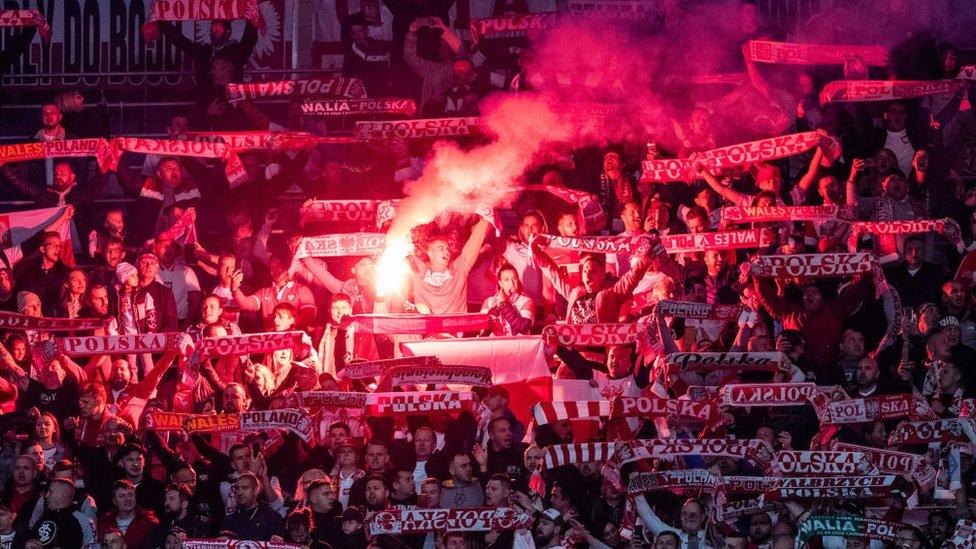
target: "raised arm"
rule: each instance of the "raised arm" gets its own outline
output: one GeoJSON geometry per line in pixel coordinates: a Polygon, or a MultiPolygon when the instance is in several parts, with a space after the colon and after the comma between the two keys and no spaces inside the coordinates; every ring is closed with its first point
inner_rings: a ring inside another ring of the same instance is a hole
{"type": "Polygon", "coordinates": [[[0,54],[0,74],[7,74],[9,70],[17,59],[24,53],[29,46],[37,32],[37,26],[31,26],[24,29],[7,42],[7,46],[0,54]]]}
{"type": "Polygon", "coordinates": [[[758,295],[759,301],[773,317],[779,320],[786,316],[789,311],[789,306],[786,300],[778,294],[775,284],[770,277],[757,277],[754,277],[754,287],[758,295]]]}
{"type": "Polygon", "coordinates": [[[823,152],[821,148],[817,147],[809,165],[807,170],[797,183],[795,187],[802,196],[805,197],[811,185],[816,178],[819,170],[820,163],[823,158],[823,152]]]}
{"type": "Polygon", "coordinates": [[[417,50],[417,31],[420,26],[420,18],[412,22],[404,41],[403,56],[405,62],[411,70],[419,76],[423,76],[433,64],[433,63],[420,57],[417,50]]]}
{"type": "Polygon", "coordinates": [[[334,294],[342,291],[343,282],[335,277],[328,269],[327,264],[323,259],[310,257],[299,260],[308,270],[312,276],[310,277],[303,277],[307,283],[322,286],[330,292],[334,294]]]}
{"type": "Polygon", "coordinates": [[[196,44],[185,36],[173,23],[166,21],[160,21],[156,23],[159,29],[173,45],[184,52],[195,60],[209,62],[210,60],[206,54],[203,47],[196,44]]]}
{"type": "Polygon", "coordinates": [[[543,274],[551,283],[553,287],[563,298],[568,299],[574,287],[571,283],[568,278],[564,276],[558,266],[547,253],[543,251],[539,239],[536,239],[530,244],[533,258],[537,266],[541,269],[543,274]]]}
{"type": "Polygon", "coordinates": [[[255,312],[260,310],[260,299],[254,295],[249,296],[243,293],[240,289],[241,282],[243,281],[243,271],[237,270],[232,277],[231,286],[231,290],[235,300],[241,310],[255,312]]]}
{"type": "Polygon", "coordinates": [[[462,250],[459,259],[462,259],[469,267],[473,265],[477,259],[488,232],[489,224],[486,220],[482,219],[471,228],[471,233],[462,250]]]}
{"type": "Polygon", "coordinates": [[[698,173],[706,182],[710,188],[723,198],[732,203],[737,205],[750,200],[749,196],[743,193],[736,191],[731,188],[721,184],[713,174],[708,169],[703,166],[699,165],[698,173]]]}
{"type": "Polygon", "coordinates": [[[846,187],[846,204],[856,207],[859,201],[855,185],[858,174],[865,168],[865,161],[862,159],[854,159],[852,163],[850,173],[847,180],[846,187]]]}

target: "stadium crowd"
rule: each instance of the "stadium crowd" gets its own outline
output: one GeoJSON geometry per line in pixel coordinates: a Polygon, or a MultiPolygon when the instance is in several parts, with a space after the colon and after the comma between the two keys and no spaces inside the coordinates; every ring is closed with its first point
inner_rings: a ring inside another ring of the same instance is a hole
{"type": "MultiPolygon", "coordinates": [[[[158,21],[159,31],[196,62],[198,114],[171,118],[167,141],[284,133],[311,146],[238,152],[245,183],[232,182],[228,155],[124,154],[115,171],[101,171],[102,157],[52,154],[26,161],[0,157],[4,194],[34,202],[31,212],[8,212],[0,262],[0,548],[166,549],[289,544],[303,547],[785,549],[798,546],[933,548],[972,545],[976,510],[973,413],[976,394],[976,250],[976,195],[972,67],[962,67],[962,53],[934,37],[912,43],[931,64],[914,70],[946,88],[900,100],[825,101],[818,93],[827,81],[881,75],[898,83],[897,57],[869,69],[853,57],[831,66],[761,64],[749,55],[748,40],[784,38],[764,26],[755,1],[736,1],[741,30],[730,42],[732,82],[687,84],[695,97],[667,132],[572,150],[530,166],[506,201],[481,214],[448,212],[412,227],[404,281],[394,280],[366,235],[385,232],[408,204],[401,183],[420,177],[438,137],[472,151],[491,139],[474,134],[369,141],[343,138],[341,117],[302,116],[297,95],[285,123],[272,121],[259,100],[232,97],[259,33],[250,21],[240,39],[232,39],[228,20],[211,21],[209,44],[195,44],[170,22],[158,21]],[[534,400],[525,398],[524,378],[490,383],[515,365],[478,354],[485,340],[541,341],[547,382],[534,400]],[[797,150],[738,163],[709,150],[784,135],[797,150]],[[470,362],[406,354],[409,343],[471,338],[470,362]],[[132,201],[107,211],[92,201],[116,183],[132,201]],[[750,129],[717,123],[723,112],[757,113],[750,129]],[[308,198],[300,207],[275,200],[286,191],[308,198]],[[683,173],[661,177],[671,158],[683,173]]],[[[471,44],[445,25],[447,2],[387,3],[395,13],[393,45],[370,38],[370,12],[345,19],[345,63],[320,101],[388,97],[410,98],[417,111],[391,120],[474,117],[487,95],[532,93],[531,47],[515,53],[486,37],[471,44]]],[[[60,90],[38,113],[37,143],[112,138],[104,110],[73,90],[60,90]]],[[[667,2],[655,29],[680,16],[683,2],[667,2]]],[[[25,26],[4,56],[28,45],[36,29],[25,26]]],[[[118,149],[143,154],[150,145],[118,149]]]]}

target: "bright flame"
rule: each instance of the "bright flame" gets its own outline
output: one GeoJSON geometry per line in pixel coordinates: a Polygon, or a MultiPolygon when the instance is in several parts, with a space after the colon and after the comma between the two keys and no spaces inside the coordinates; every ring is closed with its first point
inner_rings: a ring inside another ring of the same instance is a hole
{"type": "Polygon", "coordinates": [[[382,297],[394,294],[401,295],[401,291],[410,273],[410,267],[406,259],[409,254],[413,252],[413,245],[409,235],[396,235],[388,234],[385,247],[376,267],[376,277],[375,288],[377,296],[382,297]]]}

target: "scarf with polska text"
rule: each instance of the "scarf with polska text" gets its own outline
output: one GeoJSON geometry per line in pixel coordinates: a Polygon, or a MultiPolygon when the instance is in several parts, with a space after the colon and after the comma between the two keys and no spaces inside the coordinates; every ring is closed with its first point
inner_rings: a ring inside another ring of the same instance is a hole
{"type": "Polygon", "coordinates": [[[575,346],[610,346],[630,344],[639,341],[643,334],[648,328],[651,321],[649,317],[643,317],[637,321],[626,323],[594,323],[572,324],[553,324],[545,326],[542,333],[543,340],[548,344],[570,347],[575,346]]]}
{"type": "Polygon", "coordinates": [[[861,102],[890,101],[921,97],[929,95],[942,95],[946,96],[956,93],[966,86],[966,82],[959,80],[926,81],[878,80],[842,80],[828,83],[820,92],[820,101],[822,105],[839,102],[861,102]]]}
{"type": "Polygon", "coordinates": [[[802,549],[811,538],[827,536],[837,536],[847,538],[865,538],[878,540],[891,544],[896,544],[901,540],[898,533],[904,526],[903,524],[852,515],[829,514],[811,514],[799,524],[795,544],[795,549],[802,549]]]}
{"type": "Polygon", "coordinates": [[[381,376],[387,370],[395,367],[404,366],[408,366],[417,368],[436,367],[442,366],[440,360],[437,356],[416,356],[412,357],[405,357],[372,361],[355,362],[347,363],[345,367],[337,373],[340,378],[353,379],[367,379],[381,376]]]}
{"type": "Polygon", "coordinates": [[[118,137],[111,140],[111,144],[117,152],[114,158],[116,163],[110,169],[116,169],[119,158],[123,152],[129,152],[167,156],[180,156],[217,159],[222,160],[225,164],[225,174],[232,189],[247,180],[247,173],[235,150],[223,143],[213,143],[178,140],[154,139],[135,137],[118,137]]]}
{"type": "Polygon", "coordinates": [[[367,97],[365,86],[359,78],[335,77],[328,79],[307,79],[244,83],[230,83],[226,85],[226,94],[230,102],[268,97],[297,95],[301,97],[320,95],[356,99],[367,97]]]}
{"type": "Polygon", "coordinates": [[[416,534],[442,532],[480,532],[518,530],[530,527],[533,521],[532,517],[519,510],[507,507],[495,508],[427,509],[389,509],[373,514],[366,526],[371,536],[386,534],[416,534]]]}
{"type": "Polygon", "coordinates": [[[361,141],[387,141],[395,139],[413,139],[459,137],[481,135],[481,122],[479,117],[454,117],[452,118],[422,119],[379,121],[360,121],[356,123],[355,134],[361,141]]]}
{"type": "Polygon", "coordinates": [[[184,212],[182,216],[178,219],[172,225],[155,237],[155,242],[166,241],[174,241],[184,246],[198,242],[195,224],[196,216],[196,212],[194,207],[189,207],[184,212]]]}
{"type": "Polygon", "coordinates": [[[593,401],[558,401],[540,402],[531,407],[531,415],[537,425],[543,425],[567,419],[584,419],[606,417],[610,415],[611,402],[605,400],[593,401]]]}
{"type": "Polygon", "coordinates": [[[935,469],[924,456],[916,454],[891,450],[887,450],[834,441],[831,447],[836,450],[861,452],[869,462],[873,464],[881,473],[901,475],[914,478],[923,491],[928,492],[934,487],[937,473],[935,469]]]}
{"type": "Polygon", "coordinates": [[[34,351],[43,361],[48,362],[62,355],[73,357],[107,355],[111,354],[156,353],[178,350],[191,342],[186,334],[177,332],[163,333],[70,337],[54,338],[36,342],[33,347],[34,351]]]}
{"type": "MultiPolygon", "coordinates": [[[[348,222],[372,225],[376,224],[378,206],[383,201],[377,200],[363,199],[359,200],[314,200],[306,202],[300,209],[300,224],[303,228],[306,224],[329,222],[348,222]]],[[[400,201],[390,201],[395,204],[400,201]]]]}
{"type": "Polygon", "coordinates": [[[384,416],[411,415],[424,415],[460,411],[469,407],[473,401],[473,394],[469,391],[413,391],[409,392],[391,392],[367,393],[365,404],[365,410],[368,415],[384,416]]]}
{"type": "Polygon", "coordinates": [[[765,501],[836,499],[876,499],[888,496],[894,488],[895,475],[873,475],[869,476],[798,477],[784,477],[779,488],[763,493],[760,499],[765,501]]]}
{"type": "Polygon", "coordinates": [[[925,421],[902,421],[889,436],[888,445],[892,446],[951,442],[955,441],[976,443],[976,432],[973,419],[957,418],[925,421]]]}
{"type": "MultiPolygon", "coordinates": [[[[0,164],[30,160],[67,157],[77,158],[84,157],[94,157],[102,173],[115,169],[118,161],[116,151],[108,140],[101,138],[89,138],[85,139],[75,139],[6,144],[0,146],[0,164]]],[[[0,11],[0,16],[6,12],[0,11]]]]}
{"type": "Polygon", "coordinates": [[[386,237],[385,233],[339,233],[308,237],[302,237],[299,242],[294,257],[295,261],[311,257],[320,258],[360,256],[371,256],[380,254],[385,247],[386,237]]]}
{"type": "Polygon", "coordinates": [[[617,443],[613,442],[587,442],[585,443],[557,444],[546,447],[544,451],[544,462],[547,469],[552,469],[559,466],[585,463],[606,461],[615,451],[617,443]]]}
{"type": "Polygon", "coordinates": [[[670,371],[683,373],[688,372],[707,372],[717,370],[756,371],[764,371],[775,372],[780,371],[785,363],[785,354],[778,352],[675,352],[665,356],[665,362],[670,371]]]}
{"type": "Polygon", "coordinates": [[[223,539],[197,538],[187,538],[182,541],[182,549],[303,549],[304,546],[290,543],[249,540],[223,539]]]}
{"type": "Polygon", "coordinates": [[[39,35],[45,43],[50,42],[52,31],[51,27],[41,13],[37,10],[18,10],[0,10],[0,27],[26,27],[33,26],[37,27],[39,35]]]}
{"type": "Polygon", "coordinates": [[[783,476],[804,477],[850,475],[877,475],[879,471],[867,460],[865,455],[855,451],[817,450],[802,451],[783,450],[778,452],[772,462],[772,473],[783,476]]]}
{"type": "Polygon", "coordinates": [[[806,254],[774,255],[761,256],[753,260],[750,265],[750,273],[756,276],[783,278],[793,277],[814,278],[848,276],[869,272],[873,270],[876,262],[871,252],[856,252],[854,253],[828,253],[806,254]]]}
{"type": "Polygon", "coordinates": [[[814,383],[748,383],[746,384],[727,384],[718,389],[717,402],[724,406],[741,407],[762,407],[801,406],[806,404],[811,396],[819,392],[832,389],[828,387],[819,387],[814,383]]]}
{"type": "Polygon", "coordinates": [[[300,106],[300,114],[308,116],[330,117],[349,116],[364,116],[387,115],[413,116],[418,111],[414,99],[392,98],[362,98],[360,99],[305,99],[300,106]]]}
{"type": "Polygon", "coordinates": [[[201,356],[234,356],[252,354],[266,354],[277,350],[288,349],[297,350],[301,348],[305,332],[297,331],[287,332],[270,332],[252,333],[214,337],[202,338],[197,349],[201,356]]]}
{"type": "Polygon", "coordinates": [[[289,407],[303,408],[310,410],[320,408],[361,408],[365,407],[368,393],[362,392],[330,391],[299,391],[288,395],[285,400],[285,405],[289,407]]]}
{"type": "Polygon", "coordinates": [[[645,160],[642,164],[642,181],[649,182],[692,181],[697,177],[696,163],[700,163],[711,170],[723,169],[798,155],[822,143],[826,145],[831,138],[811,131],[774,137],[745,143],[736,144],[697,153],[695,159],[669,159],[645,160]]]}
{"type": "Polygon", "coordinates": [[[883,67],[887,65],[888,53],[886,49],[880,46],[838,45],[794,43],[759,40],[750,40],[747,44],[747,56],[750,61],[760,63],[799,65],[843,65],[851,59],[858,58],[869,66],[878,66],[883,67]]]}
{"type": "Polygon", "coordinates": [[[492,385],[492,373],[490,368],[483,366],[459,365],[427,365],[425,366],[397,366],[387,369],[383,374],[377,386],[377,391],[386,391],[390,389],[407,385],[446,384],[455,385],[467,385],[477,387],[488,387],[492,385]]]}
{"type": "Polygon", "coordinates": [[[634,440],[619,442],[615,452],[602,468],[603,475],[616,486],[620,486],[620,471],[622,466],[631,462],[649,459],[668,459],[690,455],[696,455],[706,457],[725,457],[750,460],[762,469],[768,471],[773,455],[773,448],[761,439],[748,439],[736,440],[720,438],[680,439],[679,440],[655,439],[634,440]]]}
{"type": "Polygon", "coordinates": [[[0,330],[32,330],[52,332],[79,331],[94,330],[103,328],[111,322],[110,318],[103,319],[99,318],[58,318],[36,317],[8,311],[0,311],[0,330]]]}
{"type": "Polygon", "coordinates": [[[788,206],[728,206],[720,208],[722,222],[745,224],[749,223],[814,221],[822,221],[830,219],[836,219],[841,211],[838,205],[788,206]]]}
{"type": "Polygon", "coordinates": [[[157,25],[158,21],[186,21],[223,19],[228,20],[245,19],[259,29],[263,31],[265,27],[257,0],[155,0],[145,23],[142,28],[144,38],[148,41],[152,41],[157,38],[160,32],[157,25]]]}
{"type": "Polygon", "coordinates": [[[713,404],[680,399],[670,399],[653,396],[649,397],[629,397],[617,396],[611,402],[609,418],[628,417],[662,417],[691,419],[708,423],[715,421],[718,411],[713,404]]]}
{"type": "Polygon", "coordinates": [[[476,44],[481,40],[488,39],[509,38],[536,35],[555,26],[560,16],[559,12],[543,12],[539,13],[519,13],[503,17],[473,20],[470,27],[472,41],[476,44]]]}
{"type": "Polygon", "coordinates": [[[908,418],[916,421],[933,420],[939,418],[931,409],[927,401],[917,394],[891,394],[872,397],[858,398],[836,401],[821,399],[812,399],[817,416],[822,425],[832,425],[866,423],[878,420],[885,420],[908,418]]]}
{"type": "MultiPolygon", "coordinates": [[[[943,219],[925,219],[890,221],[860,221],[851,223],[851,229],[848,241],[848,247],[850,251],[855,252],[858,242],[862,234],[881,235],[889,235],[912,234],[934,232],[938,233],[955,246],[960,253],[965,251],[960,228],[956,221],[949,218],[943,219]]],[[[886,212],[890,207],[890,203],[884,201],[887,205],[886,212]]]]}
{"type": "Polygon", "coordinates": [[[544,192],[556,197],[567,203],[577,207],[577,217],[580,224],[579,229],[580,234],[585,234],[602,227],[606,224],[606,215],[599,200],[596,195],[582,191],[554,186],[537,184],[539,185],[527,185],[515,189],[511,192],[544,192]]]}
{"type": "Polygon", "coordinates": [[[358,314],[349,316],[349,329],[374,334],[404,334],[431,335],[441,333],[473,332],[490,328],[490,318],[488,314],[482,313],[461,313],[459,314],[431,315],[419,314],[358,314]]]}

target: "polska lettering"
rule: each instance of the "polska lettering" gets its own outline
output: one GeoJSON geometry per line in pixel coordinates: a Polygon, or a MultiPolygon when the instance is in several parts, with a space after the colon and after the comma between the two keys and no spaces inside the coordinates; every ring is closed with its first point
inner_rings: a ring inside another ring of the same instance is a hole
{"type": "Polygon", "coordinates": [[[352,99],[358,99],[366,97],[365,86],[358,78],[337,77],[329,79],[310,79],[277,81],[253,83],[231,83],[226,86],[227,95],[230,102],[263,97],[291,95],[307,96],[312,95],[323,95],[340,97],[352,99]]]}
{"type": "Polygon", "coordinates": [[[923,489],[931,488],[934,484],[937,473],[930,463],[920,455],[890,450],[884,450],[863,446],[838,442],[833,445],[834,449],[844,451],[855,451],[863,453],[869,462],[875,466],[882,473],[889,473],[912,476],[923,489]]]}
{"type": "Polygon", "coordinates": [[[156,0],[152,7],[142,30],[145,37],[150,40],[155,38],[159,33],[155,23],[159,21],[234,19],[244,18],[259,28],[265,28],[258,6],[258,0],[156,0]]]}
{"type": "Polygon", "coordinates": [[[13,330],[36,330],[54,332],[84,330],[93,330],[103,328],[109,323],[111,319],[78,318],[74,319],[58,318],[35,317],[7,311],[0,311],[0,329],[13,330]]]}
{"type": "Polygon", "coordinates": [[[426,391],[428,392],[376,393],[369,393],[366,399],[366,406],[370,413],[380,415],[407,414],[427,414],[441,412],[450,412],[462,410],[466,403],[470,403],[473,395],[469,392],[441,391],[426,391]]]}
{"type": "Polygon", "coordinates": [[[378,391],[406,385],[439,383],[467,385],[483,387],[492,386],[492,374],[490,368],[479,366],[455,365],[429,365],[424,367],[408,366],[396,366],[385,371],[377,387],[378,391]]]}
{"type": "Polygon", "coordinates": [[[363,408],[366,403],[366,397],[367,393],[334,391],[304,391],[293,393],[290,397],[290,405],[305,408],[319,408],[323,407],[332,408],[363,408]]]}
{"type": "MultiPolygon", "coordinates": [[[[717,148],[699,153],[694,162],[700,162],[710,169],[730,168],[756,162],[778,159],[803,153],[819,143],[820,137],[816,132],[803,132],[717,148]]],[[[683,180],[690,181],[696,177],[694,163],[686,159],[663,159],[642,162],[642,181],[668,181],[683,180]]]]}
{"type": "Polygon", "coordinates": [[[375,377],[383,374],[386,370],[401,366],[407,366],[419,368],[436,367],[441,365],[439,358],[435,356],[419,356],[415,357],[406,357],[365,362],[354,362],[347,364],[345,368],[339,372],[339,377],[350,379],[363,379],[375,377]]]}
{"type": "Polygon", "coordinates": [[[864,455],[858,452],[828,451],[779,451],[772,463],[773,470],[785,476],[790,475],[842,475],[867,474],[872,468],[864,455]]]}
{"type": "Polygon", "coordinates": [[[760,384],[730,384],[719,388],[719,398],[722,405],[743,407],[754,406],[794,406],[806,404],[810,396],[818,392],[817,384],[811,383],[762,383],[760,384]]]}
{"type": "Polygon", "coordinates": [[[721,370],[722,369],[772,371],[780,370],[784,360],[784,354],[777,352],[678,352],[669,354],[665,360],[669,368],[676,368],[681,372],[721,370]]]}
{"type": "Polygon", "coordinates": [[[691,418],[696,420],[707,421],[713,418],[715,410],[711,403],[706,403],[677,399],[668,399],[656,397],[615,397],[611,404],[610,417],[676,417],[691,418]]]}
{"type": "Polygon", "coordinates": [[[377,209],[381,201],[375,200],[317,200],[304,205],[300,210],[301,224],[324,222],[356,222],[366,224],[376,223],[377,209]]]}
{"type": "Polygon", "coordinates": [[[300,240],[295,255],[295,260],[311,257],[342,257],[372,255],[381,253],[385,246],[386,235],[382,233],[342,233],[338,234],[330,234],[312,237],[304,237],[300,240]]]}
{"type": "Polygon", "coordinates": [[[748,56],[751,61],[762,63],[814,65],[842,65],[854,58],[858,58],[864,61],[868,66],[886,66],[888,56],[886,48],[876,46],[834,45],[791,43],[753,40],[748,42],[748,56]]]}
{"type": "Polygon", "coordinates": [[[628,344],[637,341],[641,331],[647,326],[639,322],[632,323],[595,323],[570,325],[572,324],[556,324],[546,326],[543,330],[543,339],[561,346],[608,346],[628,344]]]}
{"type": "Polygon", "coordinates": [[[778,255],[761,256],[752,262],[752,273],[759,276],[772,277],[823,277],[846,276],[854,275],[871,271],[875,262],[870,252],[860,252],[856,253],[837,253],[778,255]]]}
{"type": "Polygon", "coordinates": [[[472,38],[476,42],[482,39],[491,39],[517,37],[533,34],[553,28],[558,21],[559,13],[555,12],[516,14],[508,17],[481,19],[472,22],[471,27],[472,38]]]}
{"type": "Polygon", "coordinates": [[[820,104],[826,104],[834,102],[854,102],[887,101],[920,97],[930,95],[951,95],[958,92],[967,83],[959,80],[923,81],[862,80],[861,80],[830,81],[822,90],[820,94],[820,104]]]}
{"type": "Polygon", "coordinates": [[[282,349],[298,349],[302,341],[302,332],[296,331],[289,332],[273,332],[255,333],[215,338],[204,338],[200,345],[200,352],[205,356],[233,356],[258,353],[267,353],[282,349]]]}
{"type": "Polygon", "coordinates": [[[356,122],[356,134],[360,139],[370,140],[410,139],[440,137],[460,137],[480,134],[479,117],[461,117],[459,118],[424,119],[397,121],[356,122]]]}
{"type": "Polygon", "coordinates": [[[531,517],[514,509],[502,507],[496,508],[453,509],[407,509],[382,511],[374,514],[368,524],[370,535],[423,533],[428,532],[509,530],[525,528],[531,525],[531,517]]]}
{"type": "Polygon", "coordinates": [[[305,100],[301,106],[301,115],[330,116],[392,114],[411,116],[415,114],[417,110],[416,103],[411,99],[404,99],[387,98],[383,99],[361,99],[305,100]]]}
{"type": "Polygon", "coordinates": [[[155,353],[178,349],[184,334],[174,332],[131,335],[74,337],[58,338],[53,339],[54,346],[58,353],[70,356],[92,356],[104,354],[155,353]]]}

